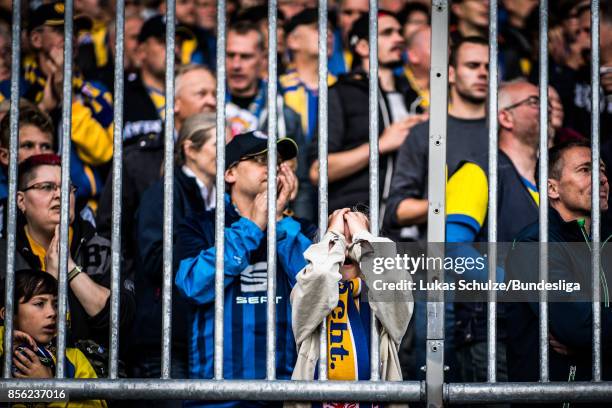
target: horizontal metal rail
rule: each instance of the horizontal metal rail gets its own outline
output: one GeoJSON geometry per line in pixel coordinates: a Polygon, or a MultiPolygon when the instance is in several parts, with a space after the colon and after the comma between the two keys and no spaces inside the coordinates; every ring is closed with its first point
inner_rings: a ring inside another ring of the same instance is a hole
{"type": "Polygon", "coordinates": [[[322,382],[318,381],[258,380],[183,380],[175,379],[159,380],[155,379],[117,380],[96,379],[80,380],[25,380],[7,379],[0,382],[0,395],[7,390],[50,389],[65,390],[71,399],[127,399],[132,400],[145,399],[149,400],[172,399],[278,401],[292,400],[299,401],[347,400],[387,402],[410,401],[421,401],[425,399],[424,383],[417,382],[343,381],[322,382]]]}
{"type": "MultiPolygon", "coordinates": [[[[329,382],[277,380],[273,381],[257,380],[184,380],[174,379],[162,380],[142,379],[124,380],[91,379],[85,380],[71,379],[29,380],[5,379],[0,384],[0,393],[9,390],[46,389],[66,390],[71,399],[100,399],[104,398],[133,400],[142,399],[176,399],[229,400],[308,401],[339,400],[390,402],[413,402],[426,401],[425,382],[410,381],[404,382],[366,381],[333,381],[329,382]]],[[[563,382],[527,383],[455,383],[445,384],[443,393],[445,402],[450,404],[471,403],[522,403],[529,402],[540,403],[564,401],[569,402],[612,402],[612,382],[577,382],[570,384],[563,382]]]]}
{"type": "Polygon", "coordinates": [[[612,402],[612,382],[604,383],[580,382],[574,382],[570,384],[566,382],[548,382],[544,383],[536,382],[529,383],[460,383],[446,384],[444,392],[446,401],[453,404],[466,403],[519,403],[536,402],[540,403],[553,402],[612,402]]]}

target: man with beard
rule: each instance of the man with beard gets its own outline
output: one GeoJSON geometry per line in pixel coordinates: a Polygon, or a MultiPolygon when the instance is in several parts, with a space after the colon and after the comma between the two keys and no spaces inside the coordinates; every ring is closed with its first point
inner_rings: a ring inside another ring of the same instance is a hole
{"type": "MultiPolygon", "coordinates": [[[[329,187],[329,211],[361,204],[367,205],[369,201],[369,137],[368,80],[367,73],[369,69],[368,16],[363,16],[355,22],[349,37],[359,68],[348,75],[340,77],[338,81],[329,91],[329,117],[334,119],[329,122],[329,148],[328,165],[329,187]]],[[[409,85],[393,75],[393,69],[401,64],[401,56],[403,41],[400,33],[401,27],[395,16],[381,10],[378,15],[378,64],[379,90],[383,96],[379,98],[379,113],[380,133],[379,140],[380,162],[379,173],[381,181],[380,185],[381,209],[388,194],[396,151],[408,135],[412,127],[424,119],[422,115],[408,116],[405,95],[409,85]]],[[[310,167],[310,178],[313,183],[319,183],[319,163],[316,159],[310,167]]],[[[315,159],[317,142],[313,141],[310,157],[315,159]]]]}

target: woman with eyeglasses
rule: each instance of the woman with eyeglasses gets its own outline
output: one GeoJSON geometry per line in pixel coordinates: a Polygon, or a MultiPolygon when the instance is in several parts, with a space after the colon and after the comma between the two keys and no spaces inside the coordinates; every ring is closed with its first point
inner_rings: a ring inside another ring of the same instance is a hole
{"type": "MultiPolygon", "coordinates": [[[[111,257],[110,242],[97,234],[94,227],[75,213],[75,187],[70,183],[69,218],[70,219],[68,269],[69,346],[79,341],[91,341],[103,346],[108,345],[110,317],[110,273],[111,257]]],[[[59,271],[61,172],[61,158],[54,154],[42,154],[31,156],[20,164],[17,197],[17,205],[20,213],[17,221],[15,270],[26,269],[42,270],[58,279],[59,271]]],[[[120,289],[121,297],[120,322],[122,326],[130,325],[135,301],[131,282],[123,282],[120,289]]],[[[0,271],[3,278],[6,273],[6,244],[0,244],[0,271]]]]}

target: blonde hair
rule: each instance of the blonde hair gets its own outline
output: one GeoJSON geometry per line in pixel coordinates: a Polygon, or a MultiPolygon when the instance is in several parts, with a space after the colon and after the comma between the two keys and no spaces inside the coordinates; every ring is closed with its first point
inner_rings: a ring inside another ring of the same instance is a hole
{"type": "Polygon", "coordinates": [[[187,118],[181,128],[175,147],[175,163],[177,166],[181,166],[185,164],[186,160],[184,145],[187,140],[191,141],[194,149],[199,150],[212,136],[213,132],[216,128],[216,114],[208,112],[206,113],[200,113],[187,118]]]}

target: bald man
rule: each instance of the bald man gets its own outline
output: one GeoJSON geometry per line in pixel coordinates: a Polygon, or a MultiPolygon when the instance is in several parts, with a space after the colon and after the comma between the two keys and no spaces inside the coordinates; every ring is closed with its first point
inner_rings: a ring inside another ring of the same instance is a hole
{"type": "MultiPolygon", "coordinates": [[[[498,117],[499,129],[497,242],[512,242],[521,230],[538,219],[539,198],[535,176],[538,153],[539,135],[539,96],[537,87],[527,82],[522,81],[504,84],[500,89],[498,117]]],[[[457,243],[486,242],[488,235],[487,213],[488,207],[488,154],[475,160],[467,162],[452,175],[447,186],[447,241],[457,243]]],[[[455,303],[455,334],[460,380],[468,382],[487,381],[486,308],[484,303],[455,303]]],[[[506,323],[504,309],[501,304],[498,310],[497,376],[499,381],[505,381],[507,377],[506,360],[506,323]]],[[[487,281],[488,269],[466,272],[461,279],[487,281]]],[[[482,256],[472,245],[460,247],[458,255],[475,257],[482,256]]],[[[506,255],[498,250],[498,281],[504,281],[503,265],[506,255]]]]}
{"type": "Polygon", "coordinates": [[[369,4],[368,0],[339,0],[338,27],[334,32],[334,37],[333,52],[329,59],[328,64],[330,73],[336,76],[352,71],[353,56],[348,40],[349,33],[355,21],[364,14],[368,14],[369,8],[369,4]]]}
{"type": "Polygon", "coordinates": [[[175,78],[175,128],[177,132],[181,129],[183,122],[189,117],[196,114],[206,112],[214,112],[216,108],[216,79],[213,73],[206,67],[202,65],[191,64],[179,68],[175,78]]]}
{"type": "Polygon", "coordinates": [[[429,105],[429,97],[430,55],[431,29],[428,24],[418,28],[405,38],[406,44],[406,60],[403,73],[408,81],[410,87],[414,92],[414,103],[410,106],[410,110],[414,112],[421,112],[428,111],[429,105]]]}

